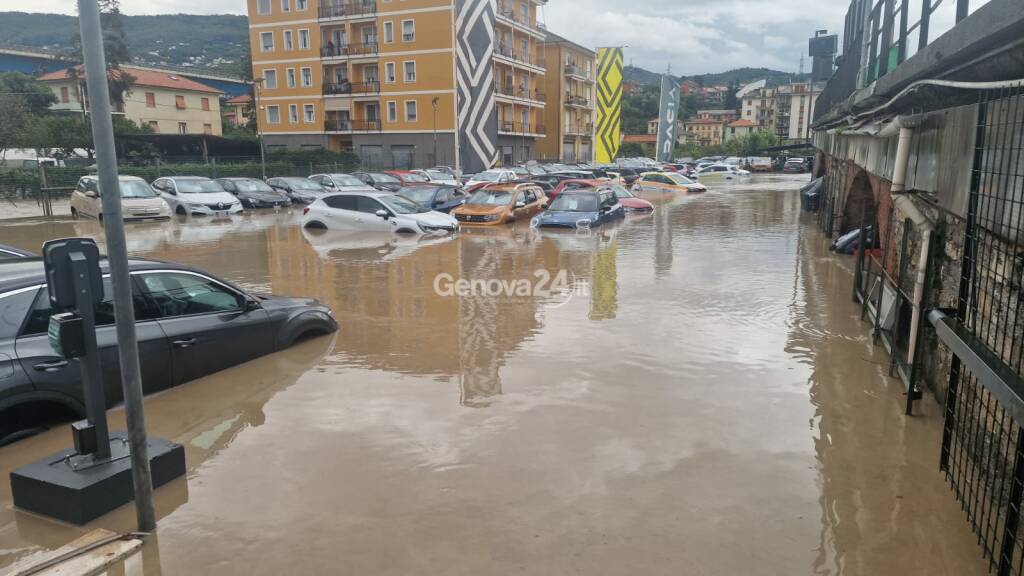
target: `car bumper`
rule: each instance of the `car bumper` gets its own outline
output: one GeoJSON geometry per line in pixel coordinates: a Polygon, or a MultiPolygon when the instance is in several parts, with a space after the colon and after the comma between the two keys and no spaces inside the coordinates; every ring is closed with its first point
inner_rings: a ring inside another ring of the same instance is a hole
{"type": "Polygon", "coordinates": [[[237,204],[232,207],[223,210],[211,208],[207,206],[189,206],[185,209],[192,215],[218,216],[223,215],[232,215],[241,214],[243,211],[241,204],[237,204]]]}
{"type": "Polygon", "coordinates": [[[459,215],[455,215],[456,218],[460,226],[475,227],[500,226],[506,224],[508,220],[506,215],[499,216],[497,220],[491,221],[481,221],[477,219],[480,215],[471,215],[467,216],[459,215]]]}
{"type": "Polygon", "coordinates": [[[293,201],[289,200],[287,201],[249,201],[249,207],[254,208],[277,208],[290,207],[293,201]]]}

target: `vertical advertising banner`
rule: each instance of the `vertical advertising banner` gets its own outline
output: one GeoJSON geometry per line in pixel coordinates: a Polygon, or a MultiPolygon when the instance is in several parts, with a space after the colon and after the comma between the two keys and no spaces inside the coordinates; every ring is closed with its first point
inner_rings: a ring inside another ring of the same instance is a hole
{"type": "Polygon", "coordinates": [[[459,155],[459,168],[466,173],[476,173],[491,168],[497,161],[497,124],[494,76],[492,58],[495,42],[496,0],[457,0],[455,5],[456,11],[456,74],[457,132],[459,155]]]}
{"type": "Polygon", "coordinates": [[[621,138],[620,134],[623,62],[623,49],[616,47],[611,48],[598,48],[597,79],[597,113],[595,158],[598,163],[612,163],[616,158],[619,148],[621,138]]]}
{"type": "Polygon", "coordinates": [[[679,91],[678,83],[669,75],[665,73],[662,77],[657,140],[656,160],[662,162],[668,162],[672,160],[677,138],[679,91]]]}

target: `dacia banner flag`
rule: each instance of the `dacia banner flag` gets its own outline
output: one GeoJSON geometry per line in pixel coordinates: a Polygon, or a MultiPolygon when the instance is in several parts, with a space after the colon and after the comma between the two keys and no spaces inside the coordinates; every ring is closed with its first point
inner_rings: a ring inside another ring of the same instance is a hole
{"type": "Polygon", "coordinates": [[[663,162],[672,162],[677,135],[677,128],[679,93],[678,83],[668,74],[664,74],[662,78],[657,141],[656,160],[663,162]]]}
{"type": "Polygon", "coordinates": [[[620,133],[622,85],[623,73],[623,50],[620,46],[610,48],[598,48],[597,79],[597,115],[595,160],[599,163],[613,163],[618,153],[621,138],[620,133]]]}

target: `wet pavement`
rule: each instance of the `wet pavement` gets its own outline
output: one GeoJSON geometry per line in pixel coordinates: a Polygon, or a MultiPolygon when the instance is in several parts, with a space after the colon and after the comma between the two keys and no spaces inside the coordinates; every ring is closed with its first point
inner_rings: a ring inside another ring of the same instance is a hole
{"type": "MultiPolygon", "coordinates": [[[[157,491],[158,537],[149,541],[143,562],[146,574],[816,574],[984,574],[986,568],[964,517],[937,470],[942,416],[933,401],[920,402],[921,415],[904,418],[901,384],[887,376],[888,358],[870,339],[850,296],[851,260],[830,255],[811,217],[801,216],[796,189],[807,177],[758,177],[741,183],[715,183],[705,195],[656,199],[657,211],[587,235],[532,230],[525,226],[467,231],[453,239],[401,239],[306,232],[297,227],[300,210],[247,216],[220,223],[200,219],[128,226],[132,254],[193,264],[253,290],[315,296],[334,308],[341,331],[146,399],[148,432],[185,445],[188,475],[157,491]],[[563,270],[572,286],[546,294],[443,294],[447,279],[555,280],[563,270]]],[[[7,481],[0,484],[0,567],[75,539],[83,530],[13,510],[7,481]]],[[[0,224],[0,242],[36,250],[47,237],[100,234],[96,222],[14,222],[0,224]]],[[[64,426],[0,449],[0,473],[68,446],[64,426]]],[[[134,528],[134,510],[126,506],[90,525],[128,532],[134,528]]],[[[113,409],[112,428],[123,428],[123,412],[113,409]]]]}

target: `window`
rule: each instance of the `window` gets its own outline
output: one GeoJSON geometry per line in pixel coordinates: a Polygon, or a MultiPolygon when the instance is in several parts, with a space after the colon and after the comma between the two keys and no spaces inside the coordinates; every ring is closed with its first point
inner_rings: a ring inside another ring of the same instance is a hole
{"type": "Polygon", "coordinates": [[[178,122],[178,130],[179,134],[185,135],[188,134],[187,122],[178,122]]]}
{"type": "Polygon", "coordinates": [[[311,124],[315,122],[315,108],[313,104],[303,104],[303,111],[304,123],[311,124]]]}
{"type": "Polygon", "coordinates": [[[308,29],[300,29],[299,32],[299,46],[300,50],[308,50],[310,47],[310,35],[308,29]]]}
{"type": "Polygon", "coordinates": [[[203,128],[204,126],[204,134],[210,135],[213,134],[212,124],[208,123],[204,123],[203,128]]]}
{"type": "MultiPolygon", "coordinates": [[[[50,316],[59,311],[50,308],[48,288],[42,287],[37,293],[28,318],[22,332],[22,336],[46,334],[49,326],[50,316]]],[[[95,321],[97,326],[109,326],[115,324],[112,284],[110,278],[103,278],[104,289],[104,299],[94,306],[95,321]]],[[[133,300],[135,315],[137,321],[151,320],[157,317],[157,313],[147,302],[133,285],[133,300]]]]}
{"type": "Polygon", "coordinates": [[[404,74],[405,82],[407,83],[416,82],[416,61],[405,61],[404,64],[404,74]]]}
{"type": "Polygon", "coordinates": [[[388,122],[397,122],[397,102],[393,101],[387,101],[387,118],[388,122]]]}
{"type": "Polygon", "coordinates": [[[384,43],[393,43],[394,39],[394,27],[392,21],[385,21],[383,25],[384,37],[384,43]]]}
{"type": "Polygon", "coordinates": [[[291,4],[290,0],[281,0],[281,8],[282,12],[290,12],[291,10],[291,4]]]}
{"type": "Polygon", "coordinates": [[[323,201],[326,205],[332,208],[344,210],[355,211],[356,207],[356,197],[348,195],[336,195],[334,196],[329,196],[324,198],[323,201]]]}
{"type": "Polygon", "coordinates": [[[296,104],[291,104],[288,106],[289,114],[289,124],[298,124],[298,108],[296,104]]]}
{"type": "MultiPolygon", "coordinates": [[[[155,108],[156,104],[155,93],[151,92],[145,92],[145,104],[147,108],[155,108]]],[[[63,89],[63,91],[66,92],[66,88],[63,89]]],[[[66,102],[68,100],[62,100],[66,102]]]]}
{"type": "Polygon", "coordinates": [[[145,290],[163,318],[202,314],[229,312],[241,309],[244,303],[242,297],[207,278],[191,274],[175,272],[159,272],[161,273],[139,274],[145,290]]]}
{"type": "Polygon", "coordinates": [[[292,88],[296,87],[296,73],[294,68],[287,68],[286,71],[286,82],[288,87],[292,88]]]}
{"type": "Polygon", "coordinates": [[[402,20],[402,42],[411,42],[415,40],[415,20],[402,20]]]}
{"type": "Polygon", "coordinates": [[[210,111],[210,103],[209,98],[205,97],[201,98],[201,110],[206,111],[210,111]]]}
{"type": "Polygon", "coordinates": [[[277,77],[275,69],[266,69],[263,71],[264,83],[264,88],[271,90],[277,89],[277,77]]]}
{"type": "Polygon", "coordinates": [[[356,203],[355,210],[361,212],[370,214],[374,214],[379,210],[385,209],[383,205],[379,202],[376,199],[364,196],[356,196],[356,203]]]}
{"type": "Polygon", "coordinates": [[[396,83],[396,68],[394,62],[387,62],[385,65],[385,81],[388,83],[396,83]]]}
{"type": "Polygon", "coordinates": [[[291,30],[284,30],[283,33],[283,44],[284,50],[289,51],[293,50],[293,35],[291,30]]]}
{"type": "Polygon", "coordinates": [[[278,105],[271,105],[266,107],[267,122],[271,124],[280,124],[280,113],[278,105]]]}
{"type": "Polygon", "coordinates": [[[299,11],[303,11],[307,10],[308,6],[308,0],[296,0],[296,10],[299,11]]]}
{"type": "Polygon", "coordinates": [[[258,14],[263,15],[270,14],[271,10],[271,0],[258,0],[258,14]]]}
{"type": "Polygon", "coordinates": [[[311,87],[313,82],[312,79],[312,69],[309,67],[305,67],[301,69],[302,79],[302,87],[311,87]]]}
{"type": "Polygon", "coordinates": [[[272,32],[260,32],[260,43],[262,52],[270,52],[274,50],[274,40],[272,32]]]}
{"type": "Polygon", "coordinates": [[[159,125],[158,121],[148,121],[148,125],[154,132],[158,132],[159,130],[159,125]]]}
{"type": "Polygon", "coordinates": [[[524,0],[520,0],[520,22],[526,24],[530,24],[529,11],[529,6],[528,1],[524,0]]]}
{"type": "Polygon", "coordinates": [[[175,95],[175,105],[177,109],[186,109],[186,101],[184,95],[175,95]]]}
{"type": "Polygon", "coordinates": [[[411,122],[415,122],[417,119],[417,103],[415,100],[405,101],[405,117],[406,121],[411,122]]]}

